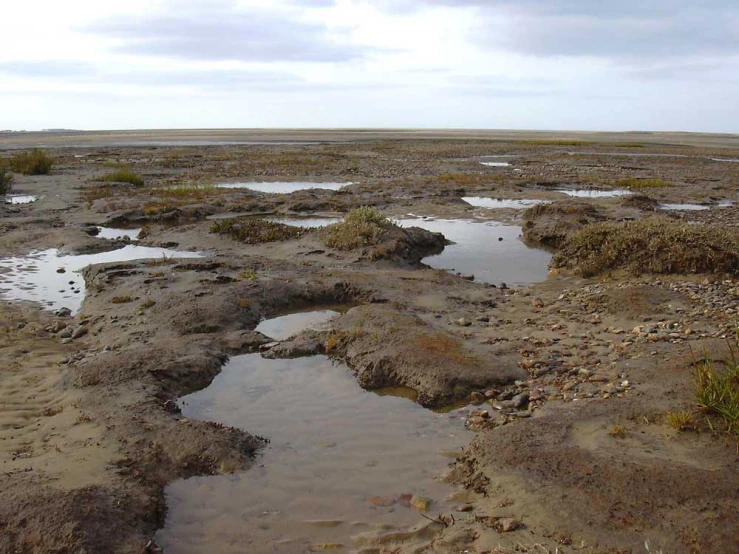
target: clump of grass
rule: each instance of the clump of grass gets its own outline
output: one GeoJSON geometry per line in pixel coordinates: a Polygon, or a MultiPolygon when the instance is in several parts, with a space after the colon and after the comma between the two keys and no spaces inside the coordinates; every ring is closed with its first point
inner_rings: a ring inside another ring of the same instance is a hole
{"type": "Polygon", "coordinates": [[[243,299],[238,299],[236,303],[240,308],[244,308],[245,309],[249,308],[251,304],[249,300],[245,299],[241,298],[243,299]]]}
{"type": "Polygon", "coordinates": [[[13,171],[27,175],[44,175],[49,173],[53,165],[53,159],[46,154],[42,149],[35,149],[30,152],[26,152],[20,153],[10,158],[9,165],[13,171]]]}
{"type": "Polygon", "coordinates": [[[670,182],[657,178],[640,179],[636,178],[626,178],[615,181],[615,187],[633,189],[656,188],[660,188],[673,186],[670,182]]]}
{"type": "Polygon", "coordinates": [[[201,199],[223,190],[211,184],[185,184],[172,187],[166,187],[158,188],[153,191],[158,197],[189,199],[201,199]]]}
{"type": "Polygon", "coordinates": [[[717,417],[726,425],[727,431],[731,434],[739,436],[739,365],[735,361],[727,365],[720,371],[710,359],[700,362],[694,363],[694,382],[698,406],[709,416],[709,424],[711,417],[717,417]]]}
{"type": "Polygon", "coordinates": [[[739,235],[729,228],[708,225],[700,226],[675,221],[665,218],[656,217],[638,221],[617,223],[608,222],[589,225],[565,238],[559,252],[553,257],[552,268],[570,268],[579,276],[589,277],[613,270],[624,270],[633,274],[700,274],[705,273],[736,274],[739,269],[739,235]]]}
{"type": "Polygon", "coordinates": [[[157,267],[169,265],[172,265],[177,262],[171,257],[167,257],[164,253],[161,258],[150,260],[146,262],[146,266],[151,267],[157,267]]]}
{"type": "Polygon", "coordinates": [[[219,234],[228,235],[236,240],[249,244],[260,244],[268,242],[274,242],[287,240],[300,237],[305,231],[305,229],[274,222],[271,222],[261,218],[224,219],[216,221],[211,225],[210,232],[219,234]]]}
{"type": "Polygon", "coordinates": [[[677,412],[667,412],[665,415],[665,422],[671,427],[679,431],[682,431],[695,429],[695,420],[694,413],[690,411],[679,411],[677,412]]]}
{"type": "Polygon", "coordinates": [[[612,438],[621,439],[628,437],[628,429],[624,426],[620,425],[615,427],[608,433],[612,438]]]}
{"type": "Polygon", "coordinates": [[[150,299],[145,301],[141,304],[141,308],[146,309],[147,309],[154,306],[156,303],[156,302],[150,299]]]}
{"type": "Polygon", "coordinates": [[[129,296],[116,296],[111,299],[111,303],[116,304],[120,304],[129,303],[133,301],[133,298],[129,296]]]}
{"type": "Polygon", "coordinates": [[[130,164],[114,161],[109,161],[102,164],[104,168],[124,170],[130,170],[130,164]]]}
{"type": "Polygon", "coordinates": [[[239,278],[246,280],[257,280],[258,276],[256,272],[252,270],[248,270],[250,271],[245,271],[239,274],[239,278]]]}
{"type": "Polygon", "coordinates": [[[543,146],[586,146],[590,144],[589,142],[585,141],[565,139],[541,139],[539,140],[527,140],[519,141],[519,143],[524,145],[543,146]]]}
{"type": "Polygon", "coordinates": [[[352,250],[376,244],[382,234],[390,228],[392,224],[379,210],[371,207],[362,207],[351,211],[342,222],[326,227],[323,237],[323,241],[328,247],[340,250],[352,250]]]}
{"type": "Polygon", "coordinates": [[[4,195],[9,193],[12,187],[12,184],[14,180],[14,176],[5,166],[0,164],[0,195],[4,195]]]}
{"type": "Polygon", "coordinates": [[[120,169],[120,170],[107,174],[100,178],[100,181],[106,182],[129,183],[137,187],[140,187],[144,185],[144,181],[141,176],[129,169],[120,169]]]}

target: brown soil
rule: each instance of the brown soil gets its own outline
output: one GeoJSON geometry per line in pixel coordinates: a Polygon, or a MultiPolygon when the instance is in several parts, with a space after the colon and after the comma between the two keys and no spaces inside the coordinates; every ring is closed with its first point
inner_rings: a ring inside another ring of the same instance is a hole
{"type": "MultiPolygon", "coordinates": [[[[59,317],[30,303],[0,302],[0,552],[156,552],[153,536],[166,517],[164,485],[181,477],[249,469],[252,454],[263,444],[258,429],[240,430],[182,418],[175,401],[179,396],[208,386],[228,356],[255,351],[270,340],[253,330],[261,318],[314,306],[341,303],[354,306],[326,333],[308,333],[271,350],[280,357],[322,351],[346,359],[365,388],[399,385],[416,389],[423,404],[435,407],[473,394],[489,397],[490,419],[467,421],[479,433],[447,477],[464,486],[473,508],[411,532],[365,545],[365,552],[645,552],[694,553],[739,551],[736,439],[709,429],[694,403],[691,376],[691,350],[727,358],[726,340],[735,341],[739,288],[735,281],[711,274],[627,277],[611,274],[600,280],[584,280],[561,271],[526,289],[500,289],[416,264],[442,239],[417,231],[404,232],[383,246],[387,256],[326,248],[316,232],[283,241],[248,245],[209,232],[211,214],[336,216],[360,206],[376,206],[391,218],[413,214],[497,220],[523,225],[526,239],[557,247],[568,234],[594,222],[642,218],[658,202],[695,202],[713,206],[709,211],[666,214],[678,222],[719,224],[731,231],[739,224],[739,207],[717,208],[717,201],[735,201],[739,164],[712,162],[711,157],[739,158],[735,137],[681,137],[692,146],[671,146],[672,135],[648,136],[642,148],[618,146],[619,135],[589,135],[584,140],[604,140],[577,147],[522,143],[533,136],[448,135],[418,140],[408,134],[356,139],[348,131],[329,135],[346,143],[264,144],[207,146],[128,146],[111,144],[130,135],[49,137],[57,163],[49,176],[17,176],[13,192],[42,196],[36,204],[0,206],[0,251],[11,256],[51,247],[75,254],[123,245],[89,236],[89,225],[149,225],[143,244],[203,251],[208,257],[196,260],[155,260],[95,266],[85,271],[88,297],[76,317],[59,317]],[[305,191],[283,196],[215,188],[172,196],[164,186],[237,180],[292,180],[357,182],[344,191],[305,191]],[[564,200],[559,188],[609,188],[619,179],[657,177],[673,185],[640,191],[647,198],[564,200]],[[460,200],[468,195],[559,201],[530,211],[474,209],[460,200]],[[144,177],[145,187],[105,186],[97,180],[111,163],[125,163],[144,177]],[[694,410],[697,430],[679,432],[666,425],[667,412],[694,410]],[[481,166],[477,157],[513,153],[516,171],[481,166]],[[87,334],[63,345],[60,326],[86,327],[87,334]],[[500,518],[515,518],[523,525],[504,534],[500,518]],[[612,152],[664,154],[633,158],[608,155],[612,152]]],[[[316,132],[302,138],[324,140],[327,134],[316,132]]],[[[228,139],[200,130],[198,137],[228,139]]]]}

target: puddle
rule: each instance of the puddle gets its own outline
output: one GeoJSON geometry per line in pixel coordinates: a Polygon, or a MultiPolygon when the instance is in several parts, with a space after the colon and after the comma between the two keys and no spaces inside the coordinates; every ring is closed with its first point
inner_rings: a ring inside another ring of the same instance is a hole
{"type": "Polygon", "coordinates": [[[359,535],[385,535],[426,521],[418,512],[397,502],[401,494],[411,493],[434,500],[428,516],[453,510],[454,505],[444,499],[456,490],[436,479],[471,435],[459,420],[426,410],[406,398],[380,395],[361,390],[345,365],[333,363],[324,356],[285,360],[265,360],[256,353],[233,358],[207,389],[181,399],[184,416],[242,428],[268,437],[271,442],[248,471],[237,474],[193,478],[172,483],[166,490],[168,511],[165,527],[157,533],[157,542],[169,553],[291,553],[357,547],[363,543],[359,535]]]}
{"type": "Polygon", "coordinates": [[[280,194],[287,194],[304,190],[317,189],[337,191],[346,186],[352,185],[354,183],[322,183],[300,182],[255,182],[251,183],[243,182],[237,183],[224,183],[216,185],[218,187],[232,189],[245,189],[258,192],[280,194]]]}
{"type": "Polygon", "coordinates": [[[466,275],[472,274],[478,282],[498,284],[502,283],[523,285],[546,280],[551,254],[544,250],[527,247],[520,239],[521,228],[517,226],[509,226],[494,222],[483,223],[464,220],[407,219],[395,222],[404,227],[417,226],[433,232],[441,232],[449,240],[456,244],[447,245],[441,254],[425,258],[422,262],[434,268],[451,270],[466,275]]]}
{"type": "Polygon", "coordinates": [[[463,197],[462,200],[475,207],[478,207],[494,209],[501,209],[505,208],[512,209],[526,209],[537,205],[549,203],[547,201],[531,199],[520,199],[516,200],[508,199],[497,199],[482,197],[463,197]]]}
{"type": "Polygon", "coordinates": [[[510,167],[511,164],[507,162],[480,162],[481,164],[482,165],[490,167],[510,167]]]}
{"type": "Polygon", "coordinates": [[[118,240],[127,237],[131,240],[137,240],[142,229],[120,229],[101,227],[97,227],[99,232],[95,237],[110,240],[118,240]]]}
{"type": "Polygon", "coordinates": [[[739,163],[739,159],[735,158],[711,158],[712,161],[719,162],[738,163],[739,163]]]}
{"type": "Polygon", "coordinates": [[[265,320],[258,325],[255,330],[275,340],[284,340],[293,336],[306,329],[321,329],[332,319],[340,314],[340,312],[328,309],[324,309],[290,314],[265,320]]]}
{"type": "Polygon", "coordinates": [[[40,196],[32,195],[5,195],[5,203],[10,204],[27,204],[32,203],[38,200],[40,196]]]}
{"type": "Polygon", "coordinates": [[[572,197],[583,198],[609,198],[630,195],[632,191],[621,189],[614,190],[556,190],[555,192],[562,193],[572,197]]]}
{"type": "Polygon", "coordinates": [[[674,210],[695,211],[699,211],[708,210],[712,207],[708,205],[693,204],[660,204],[658,208],[665,210],[674,210]]]}
{"type": "Polygon", "coordinates": [[[187,258],[203,257],[198,253],[128,245],[123,248],[103,253],[74,256],[60,256],[59,251],[55,249],[33,252],[27,256],[0,259],[0,297],[9,300],[21,300],[38,302],[51,309],[66,307],[76,313],[80,308],[85,296],[85,283],[78,271],[91,264],[129,261],[138,259],[170,257],[187,258]],[[64,273],[58,273],[60,269],[64,269],[64,273]]]}
{"type": "Polygon", "coordinates": [[[268,218],[268,221],[284,224],[290,226],[295,226],[309,228],[316,228],[328,226],[342,221],[342,218],[316,218],[306,217],[304,218],[298,217],[292,218],[268,218]]]}

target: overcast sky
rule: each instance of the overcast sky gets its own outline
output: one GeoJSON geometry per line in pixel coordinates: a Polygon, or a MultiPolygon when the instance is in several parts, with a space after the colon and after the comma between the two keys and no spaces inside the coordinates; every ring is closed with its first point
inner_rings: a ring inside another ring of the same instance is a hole
{"type": "Polygon", "coordinates": [[[3,29],[0,35],[0,129],[78,128],[93,129],[227,127],[395,127],[694,131],[739,132],[739,0],[39,0],[3,1],[3,29]]]}

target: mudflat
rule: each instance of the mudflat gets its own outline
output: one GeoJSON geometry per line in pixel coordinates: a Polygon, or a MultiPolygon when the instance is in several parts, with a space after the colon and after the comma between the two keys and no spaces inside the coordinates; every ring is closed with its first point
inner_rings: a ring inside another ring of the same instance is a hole
{"type": "Polygon", "coordinates": [[[0,135],[1,160],[39,146],[54,160],[48,175],[13,174],[12,188],[0,216],[0,552],[278,552],[335,551],[374,553],[445,552],[737,552],[739,457],[736,428],[698,402],[699,369],[709,361],[720,375],[735,368],[739,311],[739,136],[671,133],[602,133],[396,130],[177,130],[153,131],[18,133],[0,135]],[[182,400],[208,390],[208,406],[219,407],[219,385],[232,405],[253,402],[264,412],[231,422],[203,411],[193,418],[182,400]],[[272,337],[256,328],[265,318],[331,310],[320,326],[297,327],[292,337],[272,337]],[[393,452],[390,468],[420,490],[375,490],[393,479],[373,478],[382,450],[393,452]],[[289,372],[292,358],[309,365],[331,394],[285,375],[271,383],[269,367],[289,372]],[[302,459],[324,485],[316,491],[297,479],[303,433],[317,433],[302,459]],[[342,466],[341,442],[361,434],[361,446],[342,466]],[[443,461],[417,449],[420,443],[432,450],[456,447],[443,461]],[[344,430],[335,439],[320,436],[322,420],[344,430]],[[329,469],[352,487],[329,486],[329,469]],[[269,183],[304,183],[271,193],[269,183]],[[218,184],[259,183],[259,191],[218,184]],[[319,183],[346,184],[337,190],[310,187],[319,183]],[[310,515],[328,489],[333,497],[310,515]],[[394,412],[405,427],[389,430],[394,412]],[[246,372],[243,389],[233,368],[246,372]],[[263,483],[282,487],[272,496],[263,483]],[[270,462],[279,478],[269,482],[270,462]]]}

